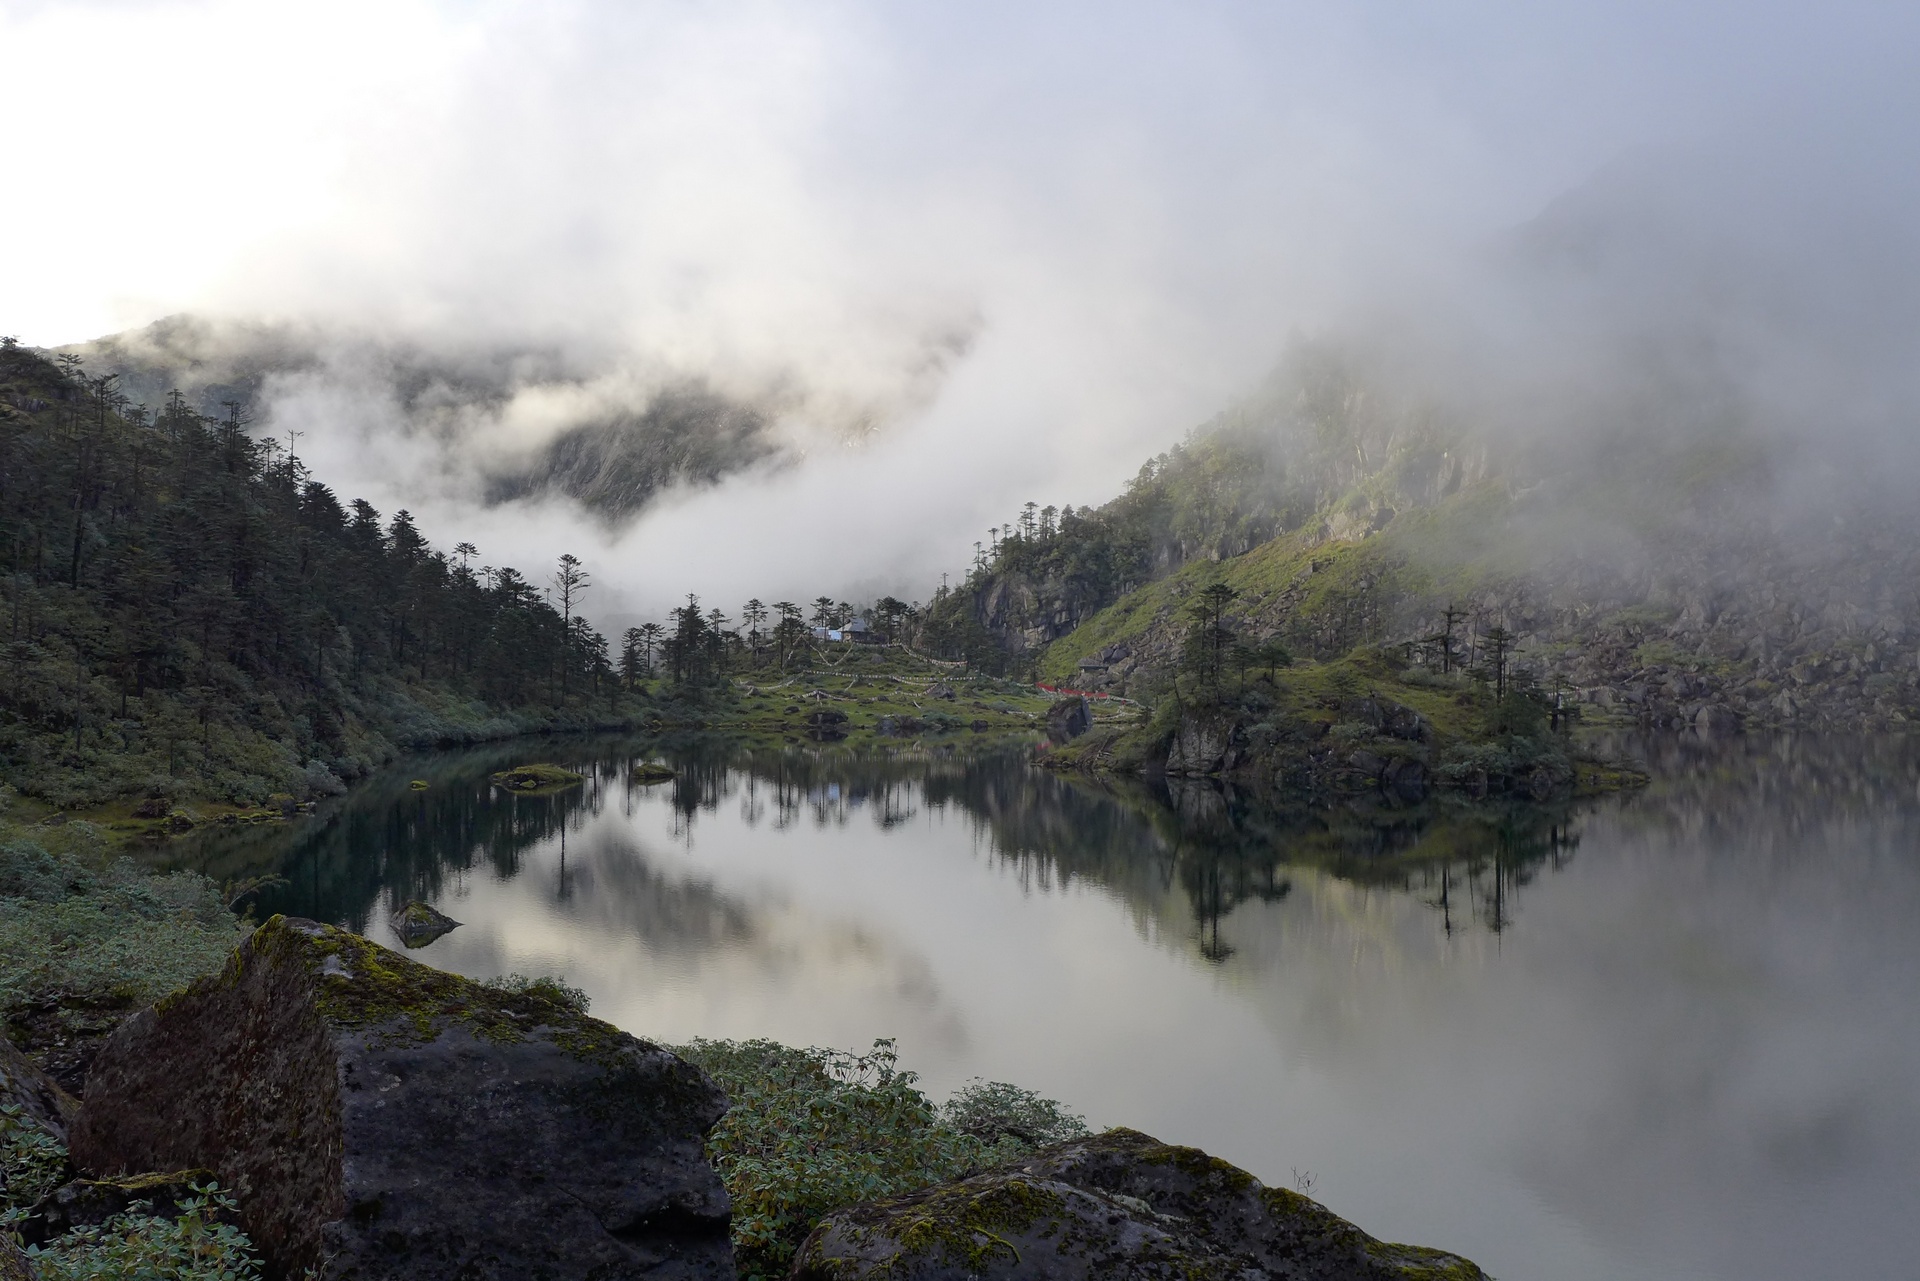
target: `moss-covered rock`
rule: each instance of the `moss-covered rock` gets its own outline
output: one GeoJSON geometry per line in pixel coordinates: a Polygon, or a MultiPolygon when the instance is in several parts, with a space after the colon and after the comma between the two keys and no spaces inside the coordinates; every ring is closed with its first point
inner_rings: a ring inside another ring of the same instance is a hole
{"type": "Polygon", "coordinates": [[[72,1137],[74,1163],[95,1179],[154,1169],[209,1168],[238,1196],[243,1226],[274,1275],[401,1279],[569,1276],[732,1279],[727,1196],[703,1152],[704,1135],[725,1111],[725,1098],[705,1074],[668,1052],[593,1019],[541,988],[489,987],[423,966],[356,935],[308,921],[273,917],[241,945],[224,970],[138,1014],[114,1034],[95,1061],[72,1137]]]}
{"type": "Polygon", "coordinates": [[[912,1194],[843,1211],[824,1220],[802,1247],[793,1274],[795,1281],[1006,1281],[1034,1277],[1075,1281],[1486,1281],[1479,1267],[1442,1251],[1379,1242],[1303,1195],[1264,1186],[1250,1174],[1197,1149],[1167,1145],[1139,1132],[1124,1129],[1052,1146],[1021,1163],[912,1194]]]}
{"type": "Polygon", "coordinates": [[[412,900],[393,913],[389,922],[404,945],[410,949],[424,947],[458,927],[462,924],[420,900],[412,900]]]}
{"type": "Polygon", "coordinates": [[[648,761],[635,766],[631,774],[632,781],[639,784],[652,784],[673,780],[677,775],[673,768],[662,763],[648,761]]]}
{"type": "Polygon", "coordinates": [[[551,763],[536,763],[519,766],[490,775],[491,781],[506,790],[520,794],[547,794],[575,786],[584,781],[584,776],[551,763]]]}

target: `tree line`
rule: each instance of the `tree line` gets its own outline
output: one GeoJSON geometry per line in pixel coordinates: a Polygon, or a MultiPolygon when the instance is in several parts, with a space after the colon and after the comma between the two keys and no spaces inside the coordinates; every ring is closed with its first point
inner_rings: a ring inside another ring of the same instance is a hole
{"type": "Polygon", "coordinates": [[[923,607],[886,595],[865,610],[827,596],[816,597],[808,607],[784,599],[768,605],[755,597],[742,607],[737,621],[718,608],[702,609],[699,596],[689,594],[685,604],[670,611],[668,623],[648,622],[623,632],[618,670],[623,686],[637,691],[657,677],[684,686],[697,686],[726,679],[736,672],[789,670],[808,661],[821,634],[859,627],[870,643],[911,644],[924,615],[923,607]]]}
{"type": "Polygon", "coordinates": [[[506,709],[573,709],[622,694],[607,642],[577,608],[589,577],[570,555],[539,583],[510,566],[483,563],[469,542],[445,552],[430,545],[406,509],[385,516],[364,499],[345,500],[307,470],[292,445],[251,433],[246,406],[230,402],[223,417],[204,416],[175,391],[158,409],[129,403],[111,375],[91,376],[74,356],[52,359],[0,338],[0,566],[5,575],[6,678],[0,681],[0,759],[10,771],[84,769],[96,747],[164,756],[171,774],[198,738],[197,770],[274,773],[269,763],[219,759],[215,738],[244,738],[226,753],[308,758],[342,754],[351,720],[378,722],[396,684],[440,706],[465,697],[506,709]]]}

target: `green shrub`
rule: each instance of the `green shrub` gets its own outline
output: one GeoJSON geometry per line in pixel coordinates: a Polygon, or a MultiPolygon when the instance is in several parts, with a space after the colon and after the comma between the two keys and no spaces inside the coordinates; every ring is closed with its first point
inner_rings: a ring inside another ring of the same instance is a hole
{"type": "Polygon", "coordinates": [[[0,1175],[4,1175],[4,1188],[0,1190],[0,1200],[9,1212],[24,1212],[67,1179],[68,1151],[56,1137],[17,1105],[0,1105],[0,1175]]]}
{"type": "Polygon", "coordinates": [[[216,1215],[231,1218],[236,1210],[234,1202],[214,1185],[195,1186],[196,1195],[182,1204],[179,1218],[171,1220],[140,1212],[147,1206],[138,1202],[128,1211],[98,1226],[81,1227],[29,1252],[42,1281],[257,1281],[263,1276],[246,1235],[228,1222],[218,1222],[216,1215]]]}
{"type": "Polygon", "coordinates": [[[0,846],[0,1014],[49,1005],[106,1007],[144,1004],[219,968],[246,931],[209,879],[188,871],[155,877],[124,859],[97,873],[69,855],[52,854],[34,841],[16,841],[0,846]]]}
{"type": "MultiPolygon", "coordinates": [[[[195,1195],[182,1203],[177,1221],[146,1214],[151,1205],[140,1201],[102,1225],[78,1228],[28,1252],[42,1281],[257,1281],[262,1275],[247,1237],[230,1223],[237,1211],[233,1201],[214,1184],[194,1186],[195,1195]]],[[[0,1106],[0,1173],[4,1173],[0,1230],[9,1230],[34,1204],[65,1181],[69,1173],[68,1152],[58,1139],[15,1105],[0,1106]]]]}
{"type": "MultiPolygon", "coordinates": [[[[823,1216],[847,1206],[907,1192],[1016,1158],[1033,1146],[1016,1135],[1019,1125],[985,1126],[995,1137],[982,1138],[954,1126],[916,1086],[916,1074],[899,1069],[892,1040],[878,1040],[865,1056],[818,1048],[798,1049],[763,1040],[737,1042],[699,1040],[676,1051],[708,1072],[727,1093],[733,1107],[708,1137],[708,1151],[733,1200],[733,1237],[742,1278],[784,1278],[798,1246],[823,1216]]],[[[984,1122],[988,1117],[1023,1119],[1037,1136],[1044,1128],[1079,1125],[1056,1104],[1010,1086],[984,1083],[961,1093],[958,1115],[984,1122]]]]}
{"type": "Polygon", "coordinates": [[[1086,1136],[1089,1132],[1083,1117],[1067,1112],[1060,1103],[1018,1086],[974,1078],[939,1109],[942,1121],[954,1130],[990,1145],[1008,1139],[1034,1147],[1086,1136]]]}
{"type": "Polygon", "coordinates": [[[582,1014],[589,1013],[590,999],[584,989],[568,986],[563,976],[557,979],[545,976],[532,978],[516,973],[483,981],[483,986],[514,993],[536,996],[582,1014]]]}
{"type": "Polygon", "coordinates": [[[1333,725],[1329,732],[1329,738],[1336,748],[1345,751],[1370,742],[1377,736],[1372,726],[1360,721],[1342,721],[1333,725]]]}

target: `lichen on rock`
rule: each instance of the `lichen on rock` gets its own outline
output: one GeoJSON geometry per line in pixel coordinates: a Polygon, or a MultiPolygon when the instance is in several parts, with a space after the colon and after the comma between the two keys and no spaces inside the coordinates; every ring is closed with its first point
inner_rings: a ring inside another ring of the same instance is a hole
{"type": "Polygon", "coordinates": [[[1123,1129],[1052,1146],[1019,1163],[905,1196],[844,1210],[824,1220],[801,1248],[793,1274],[795,1281],[1008,1281],[1039,1276],[1071,1281],[1486,1281],[1478,1266],[1443,1251],[1380,1242],[1300,1193],[1266,1187],[1250,1174],[1197,1149],[1163,1144],[1145,1134],[1123,1129]]]}

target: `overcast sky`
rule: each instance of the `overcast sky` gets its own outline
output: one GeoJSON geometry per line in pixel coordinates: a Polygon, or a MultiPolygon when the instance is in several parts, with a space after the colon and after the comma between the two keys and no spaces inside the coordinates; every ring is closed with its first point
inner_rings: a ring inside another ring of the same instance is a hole
{"type": "Polygon", "coordinates": [[[427,465],[390,423],[337,408],[336,439],[310,442],[316,465],[343,490],[423,511],[429,531],[529,565],[568,545],[600,565],[607,606],[655,608],[686,590],[733,596],[892,590],[924,597],[939,566],[961,567],[975,537],[1026,501],[1103,501],[1141,461],[1260,378],[1292,334],[1317,331],[1388,295],[1443,291],[1475,250],[1621,158],[1790,133],[1807,121],[1861,149],[1854,173],[1911,169],[1914,92],[1903,83],[1920,16],[1898,4],[1448,2],[1183,4],[663,3],[0,3],[0,109],[12,125],[0,329],[43,346],[97,336],[180,311],[304,320],[431,343],[554,342],[735,385],[803,385],[806,465],[670,504],[613,538],[551,508],[481,511],[458,493],[422,488],[427,465]],[[966,354],[929,377],[929,356],[958,342],[966,354]],[[874,427],[863,445],[841,445],[849,421],[874,427]]]}

